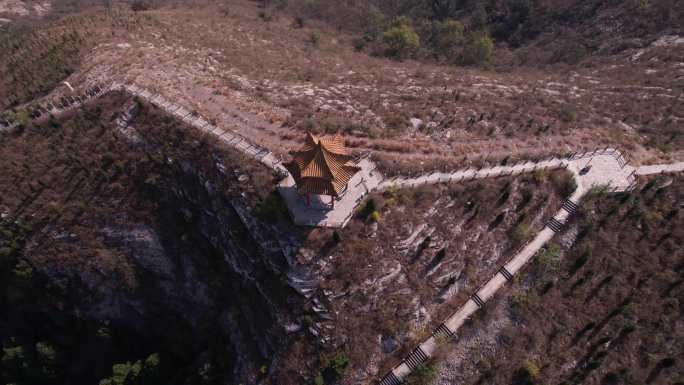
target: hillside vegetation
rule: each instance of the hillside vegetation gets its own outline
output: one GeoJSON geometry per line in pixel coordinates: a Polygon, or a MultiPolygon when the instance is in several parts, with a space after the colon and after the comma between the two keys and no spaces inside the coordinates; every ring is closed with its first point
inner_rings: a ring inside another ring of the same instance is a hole
{"type": "Polygon", "coordinates": [[[340,28],[355,32],[360,36],[355,45],[361,50],[371,46],[370,52],[398,58],[413,57],[465,64],[474,64],[492,61],[496,63],[537,65],[561,62],[575,64],[586,56],[596,53],[613,53],[634,45],[630,39],[642,39],[658,33],[681,33],[681,19],[684,15],[684,4],[675,0],[634,0],[611,2],[596,0],[571,0],[567,1],[547,0],[413,0],[392,1],[384,0],[342,2],[330,0],[312,2],[300,0],[264,1],[267,6],[288,8],[300,21],[310,18],[321,19],[340,28]],[[492,41],[503,49],[501,55],[492,54],[492,41]],[[513,58],[503,51],[507,49],[517,50],[513,58]]]}
{"type": "Polygon", "coordinates": [[[150,21],[146,17],[122,8],[101,12],[84,11],[75,15],[69,15],[57,20],[13,25],[4,33],[0,34],[0,76],[0,111],[33,101],[33,100],[48,93],[71,75],[79,70],[82,58],[101,38],[111,38],[117,35],[116,30],[132,32],[142,28],[144,20],[150,21]]]}
{"type": "MultiPolygon", "coordinates": [[[[129,97],[119,94],[108,95],[61,118],[52,118],[0,136],[0,292],[0,384],[129,384],[214,383],[216,378],[239,378],[233,345],[241,327],[236,325],[248,313],[234,309],[248,303],[258,307],[259,300],[230,267],[225,253],[207,241],[194,208],[175,194],[189,194],[211,184],[218,197],[213,204],[226,204],[220,213],[223,227],[244,238],[237,217],[225,202],[236,197],[253,206],[271,187],[270,172],[248,161],[148,105],[142,105],[133,123],[140,142],[132,143],[118,132],[115,119],[129,97]],[[248,173],[250,182],[238,183],[237,176],[248,173]],[[238,300],[227,294],[238,290],[244,295],[238,300]],[[221,325],[233,322],[230,333],[223,332],[221,325]]],[[[259,366],[264,358],[243,349],[240,356],[259,366]]],[[[258,255],[249,242],[242,241],[252,257],[258,255]]],[[[269,317],[261,306],[259,319],[269,317]]]]}
{"type": "MultiPolygon", "coordinates": [[[[469,363],[459,370],[465,374],[462,382],[474,384],[566,384],[681,384],[684,373],[681,357],[684,352],[684,334],[682,327],[684,276],[684,223],[681,204],[684,196],[684,178],[680,177],[657,177],[643,182],[636,191],[612,196],[596,195],[589,197],[583,204],[582,214],[573,221],[567,232],[559,236],[544,262],[539,257],[518,284],[513,285],[512,294],[487,305],[485,314],[474,323],[471,330],[464,332],[460,344],[475,335],[475,330],[492,335],[493,347],[483,347],[467,352],[469,363]],[[492,329],[509,317],[511,322],[500,330],[492,329]]],[[[438,384],[450,383],[454,377],[444,377],[438,384]]]]}

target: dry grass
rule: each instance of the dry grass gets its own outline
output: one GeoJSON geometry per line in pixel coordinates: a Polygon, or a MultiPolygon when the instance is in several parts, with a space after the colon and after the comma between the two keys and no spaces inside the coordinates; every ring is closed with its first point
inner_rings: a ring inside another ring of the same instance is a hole
{"type": "Polygon", "coordinates": [[[135,147],[117,135],[114,120],[127,96],[116,94],[101,99],[64,117],[33,125],[20,132],[3,134],[3,145],[0,150],[0,211],[31,225],[36,232],[31,241],[31,258],[36,264],[49,265],[64,273],[74,270],[116,273],[122,277],[122,286],[136,287],[136,279],[130,256],[117,254],[116,249],[107,247],[103,242],[103,229],[108,226],[125,226],[132,223],[153,224],[159,191],[174,188],[181,166],[191,164],[211,181],[228,197],[239,197],[243,192],[253,206],[272,189],[272,179],[268,170],[244,158],[241,154],[220,147],[210,138],[146,105],[142,107],[140,114],[132,123],[148,144],[144,147],[135,147]],[[237,177],[244,174],[251,176],[248,183],[237,183],[237,177]]]}
{"type": "MultiPolygon", "coordinates": [[[[250,2],[237,1],[226,8],[210,5],[202,9],[162,8],[139,14],[134,32],[115,27],[108,35],[98,35],[95,46],[84,66],[88,72],[70,76],[77,83],[91,77],[120,76],[154,89],[237,130],[278,153],[296,145],[302,131],[344,132],[355,148],[397,157],[410,164],[421,158],[475,157],[500,159],[508,155],[563,153],[609,145],[625,148],[638,160],[649,161],[679,155],[681,135],[678,130],[681,84],[664,80],[678,77],[680,57],[672,54],[656,63],[645,58],[663,58],[666,53],[649,46],[644,57],[629,65],[623,56],[604,56],[581,68],[553,67],[544,70],[519,68],[504,72],[452,67],[408,61],[400,63],[353,51],[352,36],[311,20],[298,29],[289,16],[276,14],[269,22],[258,16],[260,10],[250,2]],[[321,42],[317,48],[309,44],[311,33],[321,31],[321,42]],[[409,119],[421,119],[415,128],[409,119]]],[[[97,11],[86,17],[99,18],[97,11]]]]}
{"type": "Polygon", "coordinates": [[[506,258],[538,229],[560,204],[561,196],[557,192],[567,174],[564,170],[551,173],[473,182],[460,185],[438,186],[396,191],[371,196],[380,219],[376,231],[369,213],[361,211],[358,218],[340,232],[341,242],[334,243],[330,230],[314,230],[306,246],[318,250],[316,256],[327,262],[321,268],[323,288],[342,297],[332,301],[333,310],[338,314],[334,336],[336,349],[341,349],[351,358],[355,368],[365,368],[371,358],[380,361],[381,372],[394,363],[438,323],[457,308],[477,286],[489,278],[506,258]],[[397,339],[402,347],[390,355],[380,354],[377,339],[378,335],[397,339]],[[409,244],[401,245],[415,230],[417,234],[409,244]],[[429,317],[421,320],[415,318],[420,311],[429,317]]]}
{"type": "Polygon", "coordinates": [[[579,237],[572,248],[561,250],[559,269],[551,271],[537,264],[526,275],[509,298],[490,306],[489,315],[476,322],[475,328],[481,329],[498,320],[493,318],[499,308],[513,320],[512,326],[501,331],[494,349],[486,349],[470,353],[461,369],[465,383],[523,383],[526,377],[524,362],[533,362],[540,370],[538,378],[550,383],[638,384],[672,384],[681,379],[684,370],[679,359],[684,351],[684,337],[677,326],[681,321],[681,310],[678,304],[682,288],[682,214],[677,202],[684,188],[684,181],[681,176],[660,177],[643,181],[636,192],[609,197],[602,196],[590,198],[584,203],[582,213],[570,227],[579,227],[579,237]]]}

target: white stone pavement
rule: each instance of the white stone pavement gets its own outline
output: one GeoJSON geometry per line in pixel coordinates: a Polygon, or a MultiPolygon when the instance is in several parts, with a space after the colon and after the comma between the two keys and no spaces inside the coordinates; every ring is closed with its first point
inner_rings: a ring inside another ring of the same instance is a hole
{"type": "Polygon", "coordinates": [[[278,187],[279,192],[286,202],[292,218],[295,223],[299,225],[327,227],[344,227],[352,217],[356,208],[364,197],[382,181],[382,176],[375,168],[375,164],[366,158],[362,158],[357,165],[361,167],[361,171],[354,175],[349,182],[346,192],[336,201],[334,211],[328,208],[328,198],[323,201],[312,195],[311,207],[307,207],[304,199],[298,195],[293,178],[289,175],[282,181],[278,187]]]}
{"type": "Polygon", "coordinates": [[[650,175],[662,173],[667,173],[680,172],[684,171],[684,162],[676,162],[678,163],[641,166],[636,169],[636,175],[650,175]]]}
{"type": "Polygon", "coordinates": [[[619,176],[628,176],[634,169],[626,165],[626,161],[620,151],[610,148],[606,148],[586,153],[573,154],[563,158],[554,158],[537,162],[523,162],[508,166],[499,166],[477,169],[473,168],[448,172],[436,172],[413,178],[403,177],[397,177],[386,180],[379,184],[376,190],[384,191],[390,188],[410,188],[425,185],[455,182],[461,182],[470,180],[523,174],[543,170],[570,168],[576,174],[587,165],[591,165],[591,171],[583,179],[592,178],[597,185],[611,181],[621,180],[619,176]]]}
{"type": "Polygon", "coordinates": [[[454,182],[460,182],[469,180],[503,176],[516,175],[524,173],[533,172],[540,169],[552,169],[566,167],[565,159],[555,158],[538,162],[524,162],[509,166],[498,166],[487,168],[477,169],[473,168],[455,171],[447,173],[443,172],[436,172],[420,176],[415,178],[401,177],[396,177],[382,182],[376,189],[382,191],[392,188],[409,188],[424,185],[454,182]]]}

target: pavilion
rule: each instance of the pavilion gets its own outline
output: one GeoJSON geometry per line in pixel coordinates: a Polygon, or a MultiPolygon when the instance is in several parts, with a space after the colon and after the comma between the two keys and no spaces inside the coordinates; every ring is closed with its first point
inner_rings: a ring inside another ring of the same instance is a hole
{"type": "Polygon", "coordinates": [[[311,194],[330,196],[330,206],[334,208],[335,199],[339,198],[346,192],[348,183],[352,176],[362,169],[355,164],[353,157],[345,146],[343,137],[338,134],[332,137],[323,138],[307,131],[306,142],[300,149],[289,152],[293,160],[285,165],[295,181],[298,194],[306,197],[307,207],[311,207],[311,194]]]}

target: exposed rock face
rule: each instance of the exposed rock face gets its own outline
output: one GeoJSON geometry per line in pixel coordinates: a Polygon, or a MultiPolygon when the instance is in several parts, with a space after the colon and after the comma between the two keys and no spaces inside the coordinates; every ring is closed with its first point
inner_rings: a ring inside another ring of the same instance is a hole
{"type": "MultiPolygon", "coordinates": [[[[190,164],[174,164],[176,177],[169,189],[154,192],[159,204],[149,223],[133,222],[123,212],[119,218],[102,218],[102,223],[92,223],[93,231],[105,246],[104,252],[132,257],[134,277],[130,282],[117,274],[104,274],[105,269],[66,269],[53,262],[38,266],[49,277],[68,281],[70,287],[78,286],[70,301],[77,315],[107,324],[120,324],[162,340],[167,333],[189,332],[186,340],[193,341],[189,347],[197,358],[194,371],[206,365],[203,361],[206,351],[217,337],[226,342],[225,359],[232,367],[233,376],[221,380],[229,384],[253,384],[264,376],[262,367],[276,368],[279,353],[287,342],[287,325],[296,325],[292,312],[301,297],[282,278],[297,272],[291,272],[286,255],[297,248],[288,235],[256,218],[241,197],[230,199],[190,164]]],[[[36,250],[37,245],[29,243],[26,254],[29,259],[36,250]]],[[[69,237],[69,233],[56,236],[69,237]]]]}

